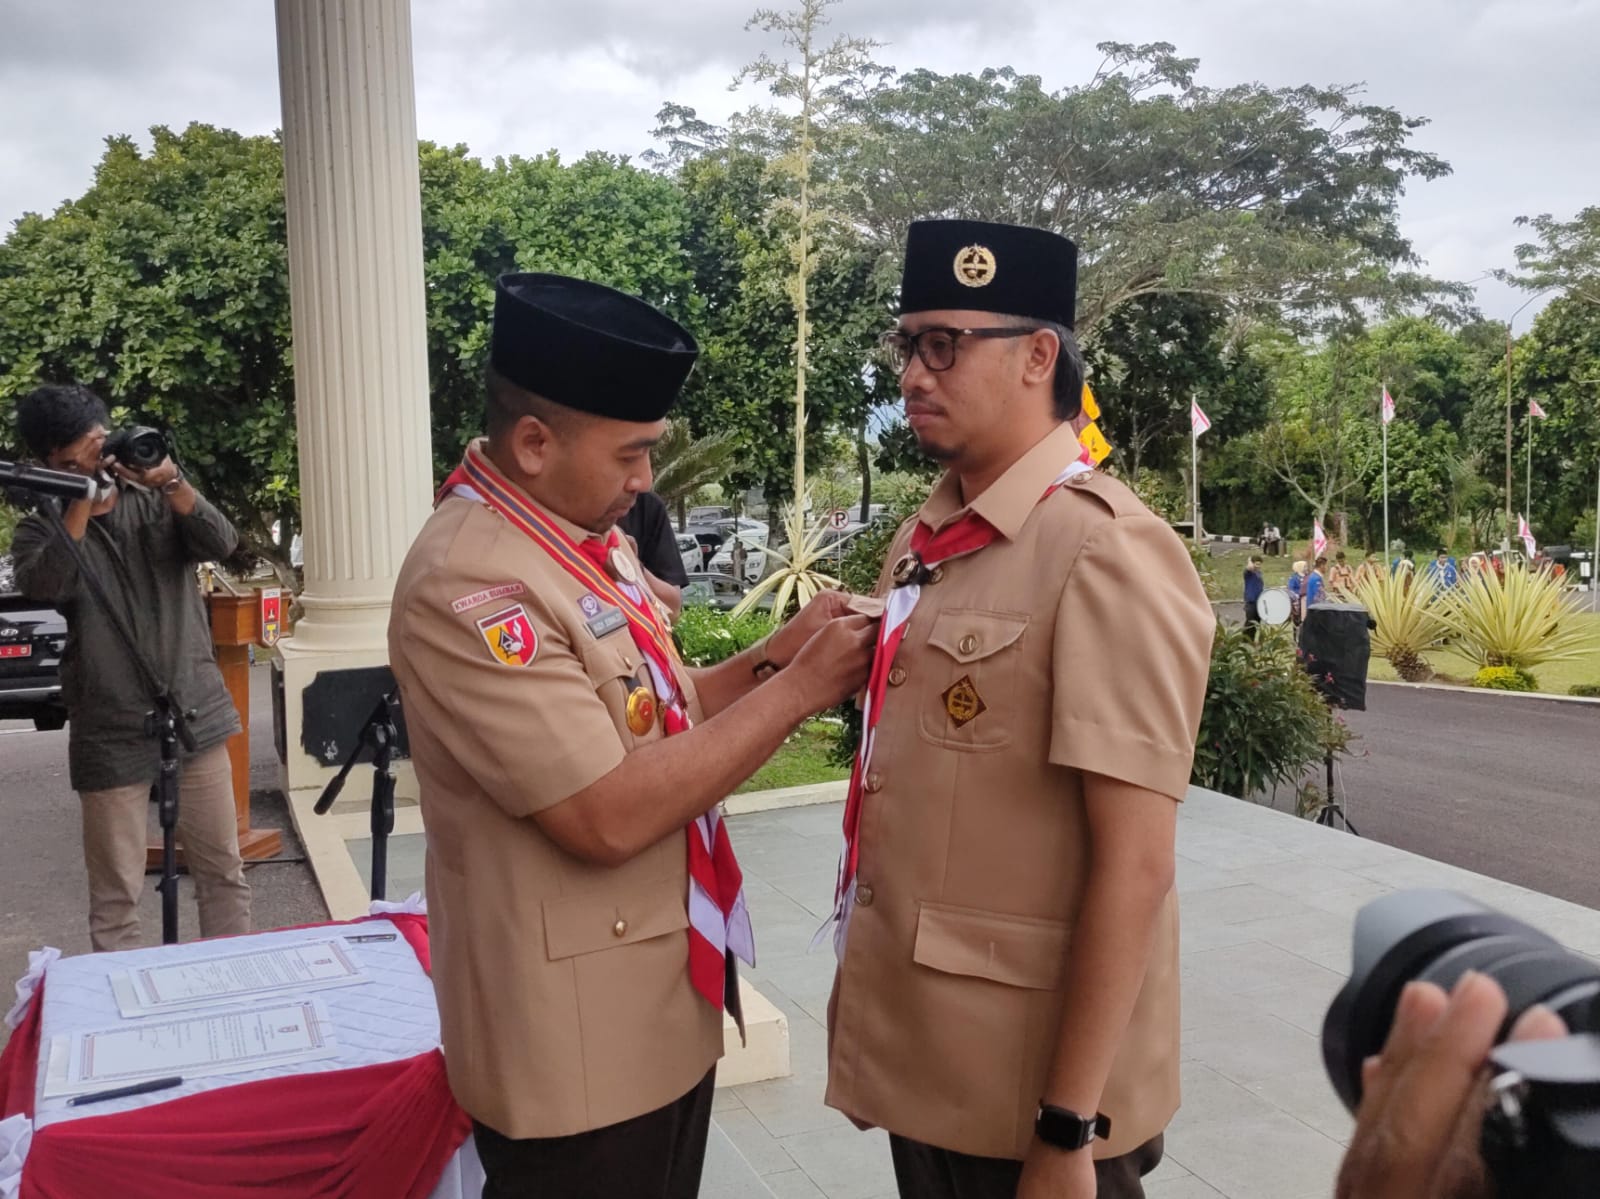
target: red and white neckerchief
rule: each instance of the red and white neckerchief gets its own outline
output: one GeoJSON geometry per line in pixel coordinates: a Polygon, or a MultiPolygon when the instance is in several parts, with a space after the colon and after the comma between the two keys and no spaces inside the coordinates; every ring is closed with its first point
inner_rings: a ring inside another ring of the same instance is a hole
{"type": "MultiPolygon", "coordinates": [[[[981,515],[970,512],[936,532],[920,519],[913,531],[909,553],[894,568],[894,585],[887,598],[874,658],[862,704],[862,731],[851,774],[843,820],[843,845],[837,875],[834,911],[815,936],[814,946],[833,925],[835,952],[842,962],[848,925],[854,903],[864,789],[875,744],[875,730],[883,710],[888,678],[897,650],[904,639],[924,582],[938,582],[944,562],[978,552],[1000,535],[981,515]]],[[[1094,465],[1086,449],[1043,492],[1040,503],[1072,477],[1091,471],[1094,465]]]]}
{"type": "MultiPolygon", "coordinates": [[[[604,541],[595,536],[577,543],[496,469],[474,444],[440,491],[436,503],[454,492],[491,508],[532,539],[586,588],[623,611],[635,644],[644,657],[655,685],[665,733],[670,736],[687,730],[692,724],[674,665],[676,655],[670,637],[641,586],[613,577],[607,566],[609,556],[621,546],[614,528],[604,541]]],[[[692,986],[720,1011],[725,1003],[728,952],[753,967],[755,960],[753,932],[742,886],[742,877],[719,806],[695,819],[686,829],[688,860],[689,967],[692,986]]]]}

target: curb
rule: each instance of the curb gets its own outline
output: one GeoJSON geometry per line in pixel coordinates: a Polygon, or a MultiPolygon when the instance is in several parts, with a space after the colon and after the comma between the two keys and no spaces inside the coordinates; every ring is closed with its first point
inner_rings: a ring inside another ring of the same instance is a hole
{"type": "Polygon", "coordinates": [[[1600,698],[1575,696],[1541,692],[1517,692],[1439,683],[1413,683],[1400,680],[1381,680],[1368,678],[1368,684],[1375,686],[1392,686],[1412,689],[1450,692],[1480,696],[1487,696],[1572,703],[1583,705],[1600,706],[1600,698]]]}

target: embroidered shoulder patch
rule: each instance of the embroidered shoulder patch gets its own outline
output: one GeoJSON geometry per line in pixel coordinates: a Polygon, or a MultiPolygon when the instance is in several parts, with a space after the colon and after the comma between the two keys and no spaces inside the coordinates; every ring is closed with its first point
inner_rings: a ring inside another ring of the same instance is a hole
{"type": "Polygon", "coordinates": [[[476,623],[481,635],[494,658],[506,666],[525,667],[531,664],[536,656],[538,641],[530,618],[523,605],[518,604],[478,619],[476,623]]]}
{"type": "Polygon", "coordinates": [[[512,581],[462,596],[452,601],[451,606],[453,612],[460,614],[498,599],[524,594],[526,589],[521,581],[512,581]]]}

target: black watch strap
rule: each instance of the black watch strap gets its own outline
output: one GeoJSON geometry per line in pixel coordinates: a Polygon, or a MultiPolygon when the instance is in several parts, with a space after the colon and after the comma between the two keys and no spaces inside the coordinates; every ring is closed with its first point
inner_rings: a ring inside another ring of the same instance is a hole
{"type": "Polygon", "coordinates": [[[1055,1147],[1067,1150],[1081,1150],[1097,1139],[1103,1140],[1110,1135],[1111,1123],[1109,1117],[1098,1113],[1092,1118],[1082,1116],[1068,1109],[1040,1102],[1035,1123],[1035,1134],[1042,1141],[1055,1147]]]}

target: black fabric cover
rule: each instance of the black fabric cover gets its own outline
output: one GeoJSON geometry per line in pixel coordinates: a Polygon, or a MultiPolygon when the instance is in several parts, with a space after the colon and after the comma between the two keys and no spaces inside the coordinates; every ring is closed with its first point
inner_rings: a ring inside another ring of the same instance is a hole
{"type": "Polygon", "coordinates": [[[1363,605],[1355,603],[1315,604],[1308,609],[1301,629],[1299,653],[1304,667],[1325,698],[1336,707],[1364,711],[1367,668],[1371,645],[1369,614],[1363,605]]]}

